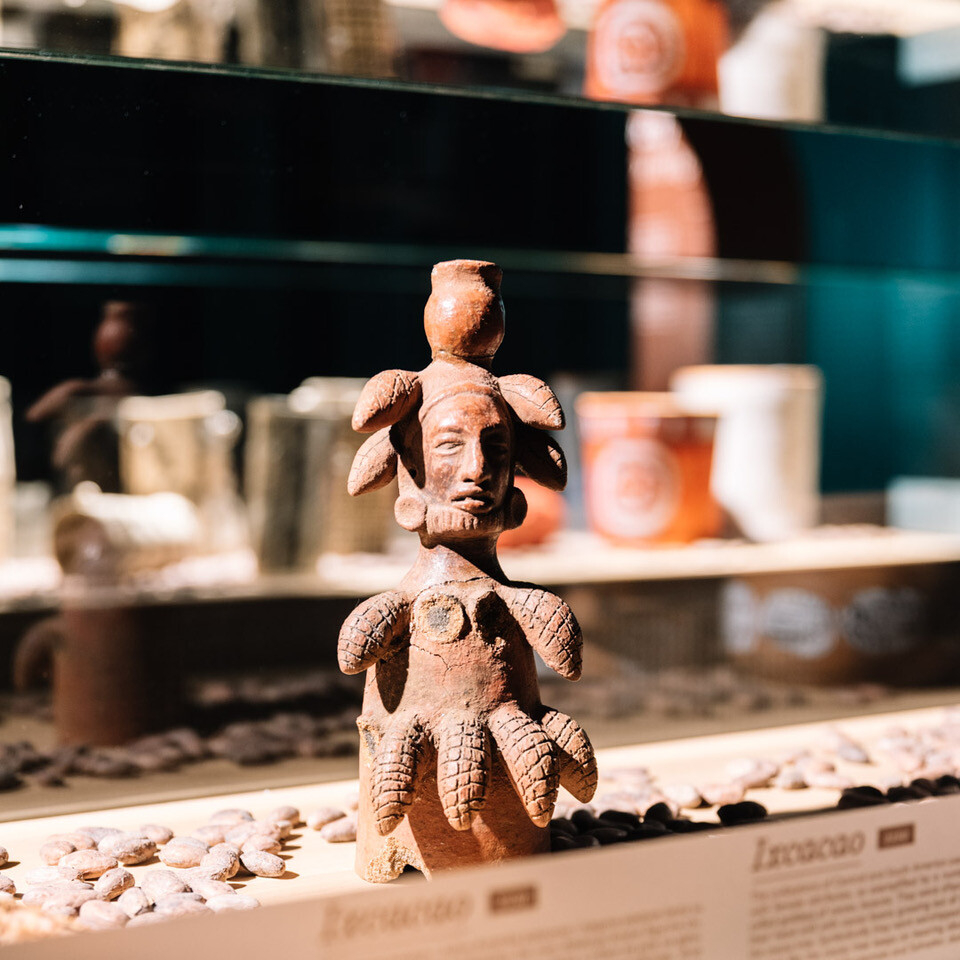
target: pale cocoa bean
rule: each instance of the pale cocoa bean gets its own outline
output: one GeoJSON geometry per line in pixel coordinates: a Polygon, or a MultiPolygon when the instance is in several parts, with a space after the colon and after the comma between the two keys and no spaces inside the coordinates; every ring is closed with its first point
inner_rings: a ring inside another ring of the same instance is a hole
{"type": "Polygon", "coordinates": [[[141,880],[140,885],[144,893],[151,902],[168,895],[188,891],[188,884],[172,870],[155,869],[146,873],[141,880]]]}
{"type": "Polygon", "coordinates": [[[274,854],[279,854],[282,849],[282,845],[279,840],[263,835],[254,835],[244,842],[242,852],[257,850],[274,854]]]}
{"type": "Polygon", "coordinates": [[[329,823],[320,830],[320,838],[330,843],[356,841],[357,832],[357,824],[355,816],[348,816],[329,823]]]}
{"type": "Polygon", "coordinates": [[[147,925],[165,922],[173,917],[169,914],[161,914],[150,911],[138,914],[132,917],[127,924],[128,927],[147,925]]]}
{"type": "Polygon", "coordinates": [[[151,908],[151,902],[140,887],[134,886],[124,891],[116,901],[130,918],[135,917],[150,910],[151,908]]]}
{"type": "Polygon", "coordinates": [[[187,842],[193,838],[178,838],[172,840],[161,848],[159,856],[162,862],[168,866],[182,868],[198,866],[208,850],[207,845],[201,841],[187,842]]]}
{"type": "Polygon", "coordinates": [[[57,881],[36,885],[22,895],[22,903],[42,903],[54,896],[61,894],[67,894],[85,890],[93,892],[93,885],[82,881],[69,881],[57,880],[57,881]]]}
{"type": "Polygon", "coordinates": [[[135,883],[132,873],[121,866],[107,871],[99,877],[94,885],[94,889],[98,897],[104,900],[113,900],[117,898],[125,891],[133,887],[135,883]]]}
{"type": "Polygon", "coordinates": [[[271,821],[288,820],[294,825],[298,825],[301,822],[299,809],[290,805],[284,805],[276,808],[267,815],[266,819],[271,821]]]}
{"type": "Polygon", "coordinates": [[[274,878],[283,876],[286,871],[285,862],[278,856],[262,851],[250,851],[241,853],[240,861],[243,867],[249,872],[256,876],[274,878]]]}
{"type": "Polygon", "coordinates": [[[62,879],[60,874],[56,866],[45,866],[43,867],[35,868],[27,872],[24,877],[24,881],[28,884],[44,884],[54,882],[62,879]]]}
{"type": "Polygon", "coordinates": [[[741,783],[735,782],[731,783],[717,783],[704,785],[699,788],[699,792],[707,804],[711,806],[724,805],[741,802],[744,797],[745,789],[741,783]]]}
{"type": "Polygon", "coordinates": [[[61,878],[69,880],[78,879],[84,880],[97,878],[107,871],[118,866],[118,862],[116,858],[103,853],[97,850],[80,850],[68,854],[61,859],[56,868],[61,878]]]}
{"type": "Polygon", "coordinates": [[[70,889],[55,890],[51,896],[44,900],[43,905],[44,909],[52,905],[53,909],[46,912],[65,913],[73,916],[81,907],[85,903],[96,899],[96,894],[94,890],[70,889]],[[73,915],[67,912],[73,910],[73,915]]]}
{"type": "Polygon", "coordinates": [[[76,847],[70,842],[63,840],[57,840],[55,841],[47,841],[40,847],[39,854],[40,859],[46,864],[53,866],[57,865],[62,857],[75,851],[76,847]]]}
{"type": "Polygon", "coordinates": [[[66,898],[59,896],[53,896],[41,902],[40,907],[43,912],[53,916],[70,917],[77,917],[79,910],[79,905],[75,904],[70,898],[66,898]]]}
{"type": "Polygon", "coordinates": [[[771,761],[758,758],[742,758],[730,762],[726,765],[725,774],[731,780],[742,783],[746,789],[766,786],[777,773],[779,768],[777,764],[771,761]]]}
{"type": "Polygon", "coordinates": [[[346,816],[346,811],[333,807],[324,807],[313,811],[307,816],[306,823],[309,828],[316,830],[320,830],[329,823],[342,818],[346,816]]]}
{"type": "Polygon", "coordinates": [[[235,825],[245,821],[253,821],[254,817],[252,813],[246,810],[235,808],[230,808],[218,811],[211,816],[209,822],[213,824],[218,823],[230,825],[235,825]]]}
{"type": "Polygon", "coordinates": [[[151,840],[145,837],[131,834],[122,834],[118,836],[110,836],[103,839],[98,846],[99,851],[115,858],[122,864],[129,865],[140,864],[152,858],[157,853],[157,845],[151,840]]]}
{"type": "Polygon", "coordinates": [[[81,905],[79,911],[79,918],[84,925],[93,930],[116,929],[125,926],[129,921],[129,916],[118,904],[101,900],[90,900],[81,905]]]}
{"type": "Polygon", "coordinates": [[[0,892],[12,894],[16,892],[15,882],[8,876],[0,874],[0,892]]]}
{"type": "Polygon", "coordinates": [[[72,832],[49,835],[44,842],[64,841],[71,844],[75,850],[94,849],[97,847],[97,843],[90,837],[84,834],[72,832]]]}
{"type": "Polygon", "coordinates": [[[348,812],[357,811],[359,807],[359,794],[357,791],[346,796],[342,805],[348,812]]]}
{"type": "Polygon", "coordinates": [[[225,841],[225,831],[230,828],[222,824],[210,824],[194,830],[192,836],[211,846],[225,841]]]}
{"type": "Polygon", "coordinates": [[[216,880],[227,880],[239,873],[240,861],[238,857],[223,853],[220,854],[208,854],[203,857],[199,865],[195,868],[199,875],[216,880]]]}
{"type": "MultiPolygon", "coordinates": [[[[266,823],[270,824],[280,834],[275,838],[282,841],[290,837],[294,830],[294,825],[293,821],[287,819],[268,820],[266,823]]],[[[275,836],[275,832],[271,831],[269,836],[275,836]]]]}
{"type": "Polygon", "coordinates": [[[661,788],[664,795],[681,809],[695,809],[703,805],[703,799],[697,789],[691,784],[679,783],[665,785],[661,788]]]}
{"type": "Polygon", "coordinates": [[[206,913],[211,912],[197,894],[189,893],[179,893],[170,895],[162,898],[155,903],[154,911],[159,914],[172,917],[206,913]]]}
{"type": "Polygon", "coordinates": [[[788,790],[803,789],[809,786],[799,768],[793,765],[784,765],[774,779],[773,786],[782,789],[788,790]]]}
{"type": "Polygon", "coordinates": [[[241,851],[241,846],[237,844],[226,841],[225,842],[216,844],[210,848],[209,853],[225,854],[225,853],[238,858],[241,851]]]}
{"type": "Polygon", "coordinates": [[[7,863],[9,859],[9,854],[6,848],[0,845],[0,868],[7,863]]]}
{"type": "Polygon", "coordinates": [[[121,834],[123,831],[115,828],[96,826],[78,827],[74,832],[87,836],[97,844],[106,836],[121,834]]]}
{"type": "Polygon", "coordinates": [[[249,836],[260,835],[268,836],[281,841],[284,838],[286,827],[281,824],[260,820],[250,824],[254,831],[249,836]]]}
{"type": "Polygon", "coordinates": [[[197,878],[190,880],[190,885],[191,891],[197,893],[205,902],[219,896],[230,895],[236,895],[236,891],[230,884],[223,881],[211,879],[197,878]]]}
{"type": "Polygon", "coordinates": [[[215,912],[224,912],[234,910],[247,910],[254,909],[260,906],[260,902],[252,896],[234,893],[231,895],[225,895],[212,898],[206,902],[206,906],[211,910],[215,912]]]}
{"type": "Polygon", "coordinates": [[[256,827],[253,822],[244,822],[235,826],[228,830],[225,836],[226,842],[241,844],[247,839],[258,832],[256,827]]]}
{"type": "Polygon", "coordinates": [[[146,837],[159,846],[168,843],[174,836],[174,832],[169,828],[165,826],[157,824],[145,824],[140,827],[137,832],[140,835],[146,837]]]}

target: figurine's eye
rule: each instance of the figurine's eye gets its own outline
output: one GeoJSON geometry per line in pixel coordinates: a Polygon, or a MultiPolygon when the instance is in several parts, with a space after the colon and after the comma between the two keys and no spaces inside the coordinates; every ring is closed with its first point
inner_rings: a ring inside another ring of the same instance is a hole
{"type": "Polygon", "coordinates": [[[440,437],[434,445],[434,451],[442,455],[451,455],[457,453],[463,446],[462,438],[447,436],[445,437],[440,437]]]}

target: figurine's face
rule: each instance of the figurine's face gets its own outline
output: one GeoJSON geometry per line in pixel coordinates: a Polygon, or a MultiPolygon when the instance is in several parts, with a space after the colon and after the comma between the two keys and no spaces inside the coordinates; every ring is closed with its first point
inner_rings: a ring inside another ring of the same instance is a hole
{"type": "Polygon", "coordinates": [[[512,431],[506,414],[491,397],[479,394],[463,393],[443,399],[429,410],[422,425],[423,460],[425,477],[423,489],[428,502],[449,507],[478,518],[501,510],[512,482],[512,431]]]}

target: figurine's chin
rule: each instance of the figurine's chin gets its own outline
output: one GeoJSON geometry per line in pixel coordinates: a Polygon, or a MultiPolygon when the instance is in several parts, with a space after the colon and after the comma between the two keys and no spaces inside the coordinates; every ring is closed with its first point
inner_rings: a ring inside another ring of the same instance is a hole
{"type": "Polygon", "coordinates": [[[505,530],[504,513],[502,509],[486,509],[482,512],[476,513],[453,506],[431,504],[427,506],[426,517],[426,534],[433,539],[453,538],[457,539],[484,536],[497,535],[505,530]]]}

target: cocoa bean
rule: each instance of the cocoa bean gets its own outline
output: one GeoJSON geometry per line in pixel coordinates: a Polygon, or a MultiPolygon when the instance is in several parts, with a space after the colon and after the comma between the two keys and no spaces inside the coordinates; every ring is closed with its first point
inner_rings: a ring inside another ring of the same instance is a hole
{"type": "Polygon", "coordinates": [[[35,868],[27,872],[24,877],[24,881],[28,884],[44,884],[57,881],[62,878],[56,866],[46,866],[35,868]]]}
{"type": "Polygon", "coordinates": [[[269,877],[274,878],[283,876],[286,871],[285,862],[278,856],[262,851],[241,852],[240,861],[243,867],[250,873],[260,877],[269,877]]]}
{"type": "Polygon", "coordinates": [[[130,918],[135,917],[148,911],[151,909],[151,902],[140,887],[134,886],[124,891],[116,901],[130,918]]]}
{"type": "Polygon", "coordinates": [[[327,824],[346,816],[346,811],[333,807],[324,807],[313,811],[307,816],[306,823],[308,827],[315,830],[319,830],[326,826],[327,824]]]}
{"type": "Polygon", "coordinates": [[[76,915],[83,904],[96,899],[96,893],[90,889],[65,888],[54,891],[51,896],[45,899],[42,905],[46,912],[67,915],[76,915]]]}
{"type": "Polygon", "coordinates": [[[89,900],[81,905],[79,911],[79,918],[84,925],[94,930],[115,929],[125,926],[129,921],[129,916],[118,904],[101,900],[89,900]]]}
{"type": "Polygon", "coordinates": [[[271,837],[264,835],[254,835],[246,840],[241,849],[243,853],[252,850],[257,850],[274,854],[279,854],[282,849],[282,844],[277,840],[271,837]]]}
{"type": "Polygon", "coordinates": [[[121,866],[107,871],[99,877],[94,885],[94,891],[101,900],[115,900],[124,892],[134,886],[135,882],[132,873],[121,866]]]}
{"type": "MultiPolygon", "coordinates": [[[[654,804],[644,812],[644,822],[655,821],[665,823],[674,817],[675,811],[666,802],[659,802],[654,804]]],[[[574,815],[574,823],[577,819],[574,815]]]]}
{"type": "Polygon", "coordinates": [[[560,852],[577,848],[575,836],[557,832],[551,835],[551,852],[560,852]]]}
{"type": "Polygon", "coordinates": [[[174,836],[174,832],[169,828],[165,826],[156,824],[144,824],[137,831],[138,835],[145,837],[152,841],[159,846],[168,843],[174,836]]]}
{"type": "Polygon", "coordinates": [[[151,840],[146,837],[132,834],[122,834],[118,836],[110,836],[103,839],[98,846],[99,851],[115,858],[122,864],[131,865],[143,863],[152,858],[157,853],[157,845],[151,840]]]}
{"type": "Polygon", "coordinates": [[[841,790],[855,786],[855,784],[849,777],[833,772],[822,772],[818,773],[805,773],[805,780],[810,788],[833,789],[837,789],[841,790]]]}
{"type": "Polygon", "coordinates": [[[704,802],[698,790],[691,784],[679,783],[666,785],[661,788],[664,795],[680,809],[696,809],[702,806],[704,802]]]}
{"type": "Polygon", "coordinates": [[[168,866],[182,868],[198,866],[208,851],[207,845],[198,839],[186,837],[177,837],[172,840],[162,847],[159,855],[162,862],[168,866]]]}
{"type": "Polygon", "coordinates": [[[223,881],[218,880],[199,878],[190,878],[190,885],[191,891],[197,893],[205,902],[219,896],[232,895],[236,895],[235,889],[229,884],[223,881]]]}
{"type": "Polygon", "coordinates": [[[97,826],[78,827],[74,832],[88,837],[97,845],[104,838],[111,835],[119,835],[124,832],[116,828],[97,826]]]}
{"type": "Polygon", "coordinates": [[[147,872],[143,877],[140,885],[144,894],[152,903],[165,896],[188,891],[188,884],[172,870],[155,869],[147,872]]]}
{"type": "Polygon", "coordinates": [[[730,780],[738,782],[746,789],[765,787],[779,771],[779,766],[772,761],[756,758],[742,758],[726,764],[725,773],[730,780]]]}
{"type": "Polygon", "coordinates": [[[573,836],[577,835],[578,831],[576,827],[571,820],[564,818],[554,818],[550,823],[550,827],[551,833],[558,834],[563,834],[569,836],[573,836]]]}
{"type": "Polygon", "coordinates": [[[725,826],[730,826],[758,822],[767,817],[767,810],[763,805],[753,801],[746,800],[736,803],[721,806],[717,812],[720,822],[725,826]]]}
{"type": "Polygon", "coordinates": [[[129,927],[154,924],[163,922],[172,918],[171,914],[161,914],[150,911],[141,913],[131,917],[127,925],[129,927]]]}
{"type": "Polygon", "coordinates": [[[603,824],[620,828],[633,829],[640,824],[640,818],[637,814],[627,813],[617,810],[605,810],[598,815],[597,820],[603,824]]]}
{"type": "Polygon", "coordinates": [[[0,845],[0,867],[4,866],[8,862],[9,858],[9,854],[6,848],[0,845]]]}
{"type": "Polygon", "coordinates": [[[225,838],[225,831],[229,828],[221,824],[210,824],[200,827],[193,831],[192,836],[201,840],[210,846],[224,842],[225,838]]]}
{"type": "Polygon", "coordinates": [[[257,833],[257,829],[253,822],[244,822],[230,828],[227,832],[225,838],[226,842],[242,845],[245,840],[257,833]]]}
{"type": "Polygon", "coordinates": [[[883,792],[875,787],[868,785],[844,789],[837,803],[838,809],[849,809],[886,804],[890,802],[883,792]]]}
{"type": "Polygon", "coordinates": [[[799,768],[793,765],[784,765],[778,774],[774,779],[773,786],[781,789],[788,790],[805,789],[808,785],[802,773],[799,768]]]}
{"type": "Polygon", "coordinates": [[[0,892],[13,894],[16,893],[16,889],[14,881],[9,877],[5,875],[0,875],[0,892]]]}
{"type": "Polygon", "coordinates": [[[745,791],[743,784],[736,782],[731,783],[720,783],[708,784],[700,787],[699,791],[705,802],[710,806],[728,805],[742,801],[745,791]]]}
{"type": "Polygon", "coordinates": [[[159,914],[171,917],[206,913],[210,912],[199,896],[193,893],[179,893],[160,898],[155,904],[154,911],[159,914]]]}
{"type": "Polygon", "coordinates": [[[210,848],[209,853],[228,854],[234,857],[239,857],[241,850],[241,846],[237,844],[227,841],[216,844],[210,848]]]}
{"type": "Polygon", "coordinates": [[[197,871],[196,875],[222,881],[232,878],[238,873],[240,866],[240,859],[236,856],[224,853],[206,854],[194,869],[197,871]]]}
{"type": "Polygon", "coordinates": [[[320,830],[320,838],[328,842],[351,842],[356,840],[357,834],[357,822],[355,816],[348,816],[329,823],[320,830]]]}
{"type": "Polygon", "coordinates": [[[266,819],[272,821],[288,820],[295,826],[301,822],[300,813],[298,809],[290,805],[283,805],[274,809],[267,815],[266,819]]]}
{"type": "Polygon", "coordinates": [[[246,810],[235,808],[229,808],[218,811],[211,816],[209,822],[212,824],[216,823],[228,825],[234,825],[255,819],[252,813],[246,810]]]}
{"type": "Polygon", "coordinates": [[[56,868],[61,878],[69,880],[78,879],[85,880],[97,878],[107,871],[118,866],[118,862],[116,858],[103,853],[98,850],[79,850],[68,854],[61,858],[56,868]]]}
{"type": "Polygon", "coordinates": [[[60,859],[70,853],[74,852],[76,848],[73,844],[65,840],[46,841],[40,848],[39,853],[40,858],[45,864],[54,866],[59,863],[60,859]]]}
{"type": "Polygon", "coordinates": [[[50,835],[45,842],[64,841],[71,844],[76,850],[93,849],[97,848],[97,842],[87,835],[76,832],[70,832],[50,835]]]}
{"type": "Polygon", "coordinates": [[[607,845],[625,840],[629,834],[628,830],[612,827],[601,826],[590,831],[590,835],[594,837],[601,845],[607,845]]]}

